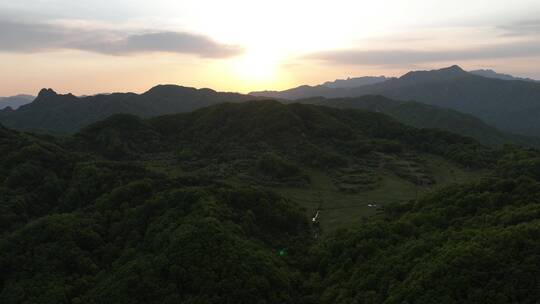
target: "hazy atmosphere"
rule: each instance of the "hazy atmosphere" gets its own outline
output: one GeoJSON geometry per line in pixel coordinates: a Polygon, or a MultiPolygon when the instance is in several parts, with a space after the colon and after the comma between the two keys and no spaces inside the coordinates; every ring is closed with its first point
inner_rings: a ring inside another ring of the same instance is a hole
{"type": "Polygon", "coordinates": [[[62,92],[72,92],[79,95],[100,92],[125,91],[142,92],[157,83],[172,83],[230,91],[246,92],[263,89],[283,89],[302,84],[317,84],[329,79],[371,75],[398,76],[410,70],[425,69],[458,64],[465,69],[489,68],[522,77],[539,78],[540,54],[540,2],[535,0],[430,1],[426,0],[339,1],[180,1],[166,0],[146,1],[110,0],[80,1],[58,0],[1,0],[0,5],[0,95],[23,93],[36,94],[41,87],[53,87],[62,92]]]}
{"type": "Polygon", "coordinates": [[[175,0],[0,0],[0,304],[9,304],[413,304],[538,304],[540,299],[540,0],[239,1],[175,0]]]}

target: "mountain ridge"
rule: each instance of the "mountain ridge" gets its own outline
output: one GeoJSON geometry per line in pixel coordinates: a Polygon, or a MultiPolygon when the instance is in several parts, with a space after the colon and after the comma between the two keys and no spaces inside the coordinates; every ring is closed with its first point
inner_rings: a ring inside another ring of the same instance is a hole
{"type": "Polygon", "coordinates": [[[0,111],[0,122],[8,127],[29,130],[41,130],[56,133],[72,133],[89,124],[105,118],[113,114],[122,113],[132,114],[144,117],[148,117],[166,114],[190,111],[196,108],[227,101],[237,102],[257,99],[252,96],[226,92],[219,92],[209,89],[199,89],[170,85],[158,85],[141,94],[129,93],[115,93],[78,97],[70,93],[66,94],[57,94],[53,89],[42,89],[34,102],[23,106],[14,111],[4,110],[0,111]]]}
{"type": "Polygon", "coordinates": [[[15,110],[21,106],[32,102],[35,98],[35,96],[24,94],[20,94],[16,95],[7,97],[0,97],[0,110],[10,107],[8,108],[15,110]]]}
{"type": "Polygon", "coordinates": [[[438,107],[413,101],[400,101],[387,98],[381,95],[366,95],[359,97],[335,98],[331,99],[316,97],[295,100],[294,102],[313,104],[340,108],[363,109],[383,113],[388,115],[407,125],[419,128],[432,128],[446,130],[458,134],[471,137],[486,145],[494,146],[498,146],[506,144],[513,144],[536,147],[540,147],[540,138],[521,136],[506,133],[485,123],[473,115],[462,113],[451,109],[438,107]]]}
{"type": "Polygon", "coordinates": [[[379,83],[352,88],[332,89],[317,87],[304,87],[300,89],[291,89],[279,92],[272,91],[262,92],[251,92],[255,96],[259,96],[284,99],[296,99],[319,96],[329,98],[352,97],[373,94],[377,94],[399,100],[413,100],[424,103],[451,109],[474,115],[491,125],[510,133],[533,136],[540,136],[540,125],[537,120],[540,115],[540,83],[494,79],[471,74],[456,66],[451,67],[437,70],[410,72],[398,78],[379,83]]]}
{"type": "Polygon", "coordinates": [[[534,79],[530,78],[518,77],[508,74],[504,73],[499,73],[491,69],[481,69],[477,70],[473,70],[468,72],[470,73],[488,78],[492,78],[511,81],[515,80],[531,82],[540,82],[539,80],[534,79]]]}
{"type": "MultiPolygon", "coordinates": [[[[129,93],[115,93],[78,97],[72,94],[59,94],[49,87],[41,90],[33,103],[22,106],[19,110],[6,109],[0,112],[0,123],[23,130],[42,132],[53,134],[68,134],[76,132],[92,123],[106,118],[111,115],[123,113],[136,115],[145,118],[192,111],[210,105],[225,102],[241,102],[257,99],[256,97],[234,93],[219,92],[206,88],[202,89],[173,85],[157,85],[141,94],[129,93]]],[[[539,140],[509,135],[487,125],[478,119],[470,117],[465,114],[438,107],[412,102],[404,102],[376,96],[368,96],[354,99],[331,100],[313,99],[302,100],[298,102],[339,107],[350,107],[384,112],[409,125],[422,128],[437,128],[472,137],[487,145],[517,144],[531,146],[540,146],[539,140]]],[[[440,73],[443,78],[448,73],[452,75],[462,73],[459,69],[455,68],[440,73]]],[[[408,78],[421,78],[424,74],[407,74],[408,78]]],[[[288,103],[287,99],[279,101],[288,103]]]]}
{"type": "Polygon", "coordinates": [[[322,86],[330,88],[339,88],[354,87],[382,82],[388,80],[389,78],[385,76],[362,76],[360,77],[349,77],[346,79],[337,79],[333,81],[328,81],[323,83],[322,86]]]}

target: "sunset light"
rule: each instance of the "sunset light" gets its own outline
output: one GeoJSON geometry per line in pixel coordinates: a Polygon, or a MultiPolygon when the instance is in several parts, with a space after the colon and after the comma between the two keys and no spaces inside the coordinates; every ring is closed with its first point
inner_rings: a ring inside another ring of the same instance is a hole
{"type": "Polygon", "coordinates": [[[540,0],[0,0],[0,304],[179,304],[473,304],[540,303],[540,0]]]}

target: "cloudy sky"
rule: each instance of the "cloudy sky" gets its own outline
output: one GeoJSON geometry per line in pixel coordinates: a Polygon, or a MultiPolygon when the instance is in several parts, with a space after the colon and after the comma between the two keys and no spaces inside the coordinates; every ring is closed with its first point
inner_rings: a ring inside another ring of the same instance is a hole
{"type": "Polygon", "coordinates": [[[298,0],[292,1],[218,0],[0,0],[0,96],[22,93],[36,93],[41,87],[51,87],[58,91],[79,94],[120,91],[142,92],[157,84],[170,83],[242,92],[264,89],[283,89],[302,84],[315,84],[338,78],[369,75],[397,76],[410,70],[429,69],[458,64],[466,69],[491,68],[501,72],[540,79],[540,0],[412,0],[332,1],[298,0]]]}

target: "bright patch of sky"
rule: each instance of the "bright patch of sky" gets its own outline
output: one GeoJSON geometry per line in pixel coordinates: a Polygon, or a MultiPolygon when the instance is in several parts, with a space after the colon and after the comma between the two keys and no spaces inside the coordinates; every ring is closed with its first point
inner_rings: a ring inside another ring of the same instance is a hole
{"type": "Polygon", "coordinates": [[[281,89],[304,83],[313,84],[346,76],[382,75],[396,76],[409,70],[439,67],[455,64],[468,68],[492,68],[517,75],[540,78],[540,11],[540,0],[465,0],[443,1],[436,0],[322,1],[262,1],[232,0],[228,1],[128,0],[0,0],[0,63],[3,72],[0,76],[0,95],[37,91],[40,87],[51,86],[58,90],[84,94],[106,91],[144,91],[158,82],[210,87],[230,91],[246,91],[260,89],[281,89]],[[75,82],[69,77],[85,77],[93,81],[75,82]],[[145,73],[130,74],[137,67],[145,73]]]}

